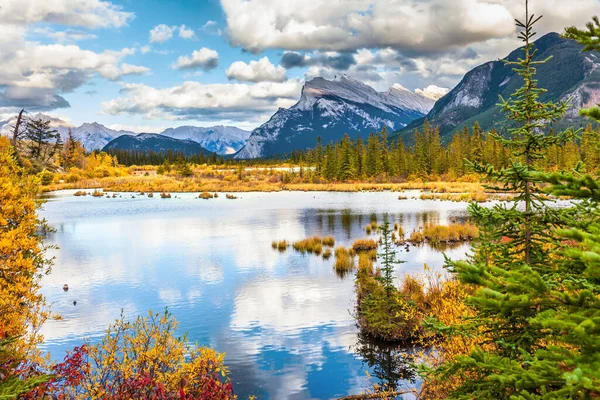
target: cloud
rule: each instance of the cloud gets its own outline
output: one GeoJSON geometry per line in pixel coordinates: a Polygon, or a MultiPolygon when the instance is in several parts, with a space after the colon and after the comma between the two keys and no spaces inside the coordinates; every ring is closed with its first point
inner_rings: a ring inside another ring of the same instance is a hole
{"type": "Polygon", "coordinates": [[[257,61],[253,60],[248,63],[248,64],[242,61],[237,61],[233,63],[227,68],[226,73],[229,80],[234,79],[243,82],[282,82],[286,80],[285,68],[273,65],[266,56],[257,61]]]}
{"type": "Polygon", "coordinates": [[[70,107],[70,104],[62,97],[49,89],[42,89],[26,87],[20,87],[10,86],[12,87],[7,87],[2,91],[0,91],[0,107],[13,107],[17,105],[20,107],[33,111],[41,111],[70,107]]]}
{"type": "Polygon", "coordinates": [[[203,24],[202,31],[209,34],[218,35],[222,35],[222,31],[218,26],[217,22],[212,20],[208,20],[204,25],[203,24]]]}
{"type": "Polygon", "coordinates": [[[142,54],[146,54],[151,51],[151,46],[147,45],[140,47],[140,51],[142,54]]]}
{"type": "Polygon", "coordinates": [[[193,30],[186,27],[186,25],[182,25],[178,28],[179,32],[179,37],[185,39],[190,39],[195,38],[195,34],[193,30]]]}
{"type": "Polygon", "coordinates": [[[199,50],[193,51],[191,56],[180,56],[175,63],[171,64],[173,69],[201,69],[208,71],[217,67],[219,61],[219,57],[218,53],[214,50],[203,47],[199,50]]]}
{"type": "Polygon", "coordinates": [[[152,29],[149,33],[149,39],[150,43],[163,43],[172,38],[175,27],[170,27],[164,24],[159,24],[152,29]]]}
{"type": "Polygon", "coordinates": [[[82,31],[73,29],[69,29],[62,31],[57,31],[51,28],[45,27],[41,28],[35,28],[31,31],[34,36],[41,37],[50,38],[59,43],[63,43],[95,39],[97,38],[97,35],[82,31]]]}
{"type": "Polygon", "coordinates": [[[193,81],[187,81],[180,85],[162,89],[158,89],[142,84],[123,83],[121,91],[125,96],[102,103],[104,112],[114,115],[125,114],[138,114],[150,119],[160,118],[173,120],[186,119],[247,121],[267,118],[279,107],[289,107],[298,100],[302,84],[300,80],[289,80],[285,82],[263,82],[252,84],[204,84],[193,81]]]}
{"type": "MultiPolygon", "coordinates": [[[[518,46],[515,36],[514,18],[522,18],[524,13],[523,0],[376,0],[315,0],[302,3],[301,7],[290,6],[290,2],[275,0],[221,0],[226,19],[228,37],[231,43],[252,52],[258,52],[268,49],[280,49],[288,51],[282,59],[281,64],[288,69],[297,66],[317,66],[335,69],[351,68],[348,63],[336,66],[314,61],[300,52],[331,51],[350,54],[366,49],[373,51],[387,49],[397,52],[414,67],[446,74],[439,79],[456,82],[456,77],[475,61],[479,63],[507,55],[506,42],[507,38],[513,49],[518,46]],[[439,65],[433,68],[429,68],[421,62],[426,59],[435,61],[440,54],[449,65],[439,65]],[[458,53],[470,47],[480,58],[471,52],[469,61],[461,59],[458,53]]],[[[540,35],[552,31],[562,31],[564,27],[575,24],[581,26],[589,19],[589,10],[598,8],[599,0],[579,0],[571,3],[560,0],[539,0],[529,7],[538,15],[545,15],[536,28],[540,35]]],[[[352,59],[348,54],[345,61],[352,59]]]]}
{"type": "Polygon", "coordinates": [[[113,4],[109,1],[93,0],[57,0],[49,1],[27,0],[4,0],[0,9],[0,24],[22,25],[43,22],[72,26],[79,26],[91,29],[105,27],[121,27],[127,25],[134,17],[133,13],[123,11],[121,7],[113,4]]]}
{"type": "Polygon", "coordinates": [[[281,64],[287,69],[298,67],[319,66],[329,67],[337,70],[344,71],[346,70],[356,63],[354,54],[346,52],[342,53],[334,52],[316,52],[311,55],[303,54],[292,51],[287,51],[282,55],[281,64]]]}
{"type": "Polygon", "coordinates": [[[159,24],[154,27],[149,33],[149,43],[163,43],[171,39],[177,31],[179,37],[183,39],[191,39],[195,38],[195,34],[193,30],[188,28],[185,24],[178,26],[168,26],[165,24],[159,24]]]}

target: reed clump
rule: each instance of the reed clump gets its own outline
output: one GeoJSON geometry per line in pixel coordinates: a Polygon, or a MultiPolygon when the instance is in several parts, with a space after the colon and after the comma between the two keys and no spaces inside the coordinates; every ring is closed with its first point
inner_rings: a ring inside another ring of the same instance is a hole
{"type": "Polygon", "coordinates": [[[327,236],[322,238],[322,242],[323,246],[332,247],[335,245],[335,240],[333,236],[327,236]]]}
{"type": "Polygon", "coordinates": [[[87,194],[87,192],[79,190],[74,193],[74,196],[86,196],[87,194]]]}
{"type": "Polygon", "coordinates": [[[214,197],[213,194],[212,194],[208,192],[202,192],[199,196],[200,199],[206,199],[204,200],[212,199],[214,197]]]}
{"type": "Polygon", "coordinates": [[[104,195],[103,191],[95,190],[92,192],[92,196],[95,197],[103,197],[104,195]]]}
{"type": "Polygon", "coordinates": [[[147,197],[149,198],[153,198],[154,196],[152,192],[151,192],[149,193],[148,193],[147,197]]]}
{"type": "Polygon", "coordinates": [[[369,251],[376,250],[378,246],[378,244],[375,240],[371,239],[358,239],[353,242],[352,248],[356,253],[365,252],[369,251]]]}
{"type": "Polygon", "coordinates": [[[229,199],[237,199],[238,197],[232,194],[228,194],[230,193],[226,194],[226,198],[229,199]]]}
{"type": "Polygon", "coordinates": [[[445,244],[469,241],[478,238],[479,233],[477,226],[471,223],[460,224],[458,223],[453,223],[449,225],[438,225],[427,223],[422,230],[413,231],[409,237],[409,241],[416,244],[427,242],[434,244],[447,243],[445,244]]]}
{"type": "Polygon", "coordinates": [[[322,240],[319,236],[315,236],[297,241],[292,244],[293,249],[302,253],[313,253],[317,255],[321,254],[323,250],[323,245],[322,240]]]}
{"type": "Polygon", "coordinates": [[[272,244],[272,248],[277,250],[281,252],[286,251],[289,245],[287,241],[285,240],[281,240],[279,241],[273,241],[272,244]]]}
{"type": "Polygon", "coordinates": [[[162,192],[160,195],[161,198],[164,199],[171,198],[171,194],[170,193],[162,192]]]}
{"type": "Polygon", "coordinates": [[[332,255],[332,253],[331,249],[327,248],[323,251],[322,256],[322,257],[324,260],[328,260],[332,255]]]}
{"type": "Polygon", "coordinates": [[[336,248],[334,252],[335,258],[334,268],[339,272],[348,272],[354,270],[354,255],[352,251],[344,246],[341,246],[336,248]]]}

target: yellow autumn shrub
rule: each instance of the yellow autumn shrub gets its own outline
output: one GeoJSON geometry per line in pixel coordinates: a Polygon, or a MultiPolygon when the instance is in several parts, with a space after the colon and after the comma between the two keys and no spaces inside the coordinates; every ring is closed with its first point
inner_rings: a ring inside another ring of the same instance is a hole
{"type": "Polygon", "coordinates": [[[45,258],[45,248],[39,232],[46,226],[38,220],[37,211],[42,202],[37,198],[39,183],[35,176],[27,175],[25,170],[18,165],[9,142],[6,138],[0,137],[0,340],[11,337],[19,339],[14,342],[15,350],[25,357],[31,360],[37,352],[36,347],[42,339],[38,332],[40,327],[50,314],[44,298],[40,291],[40,279],[49,269],[52,261],[45,258]]]}

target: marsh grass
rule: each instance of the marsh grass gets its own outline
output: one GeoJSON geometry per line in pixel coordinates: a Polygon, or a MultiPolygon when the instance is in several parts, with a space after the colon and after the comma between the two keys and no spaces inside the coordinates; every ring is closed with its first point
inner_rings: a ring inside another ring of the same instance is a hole
{"type": "Polygon", "coordinates": [[[289,245],[287,241],[286,240],[282,240],[280,241],[273,241],[272,244],[272,248],[282,252],[286,251],[289,245]]]}
{"type": "Polygon", "coordinates": [[[327,248],[323,251],[322,256],[322,257],[324,260],[328,260],[332,255],[332,253],[331,249],[327,248]]]}
{"type": "Polygon", "coordinates": [[[329,247],[333,247],[335,244],[335,240],[333,236],[327,236],[322,238],[322,244],[325,246],[329,247]]]}
{"type": "Polygon", "coordinates": [[[420,230],[413,231],[410,235],[408,241],[414,244],[418,244],[426,242],[433,244],[449,244],[469,241],[478,238],[478,227],[471,223],[460,224],[458,223],[453,223],[449,225],[437,225],[428,223],[420,230]]]}
{"type": "Polygon", "coordinates": [[[171,198],[171,194],[170,193],[162,192],[160,195],[161,198],[164,199],[171,198]]]}
{"type": "Polygon", "coordinates": [[[205,191],[206,192],[202,192],[199,196],[200,199],[206,199],[204,200],[212,199],[214,197],[213,194],[210,193],[205,191]]]}
{"type": "Polygon", "coordinates": [[[365,252],[369,251],[376,250],[378,246],[378,244],[375,240],[371,239],[358,239],[353,242],[352,247],[352,248],[356,253],[365,252]]]}
{"type": "Polygon", "coordinates": [[[323,250],[323,245],[322,240],[319,236],[314,236],[308,238],[297,241],[292,244],[292,247],[297,251],[303,253],[313,253],[317,255],[321,254],[323,250]]]}
{"type": "Polygon", "coordinates": [[[86,196],[88,192],[80,190],[74,193],[74,196],[78,196],[76,197],[82,196],[86,196]]]}
{"type": "Polygon", "coordinates": [[[228,193],[227,195],[226,193],[226,198],[229,199],[238,199],[238,197],[234,195],[228,193]]]}
{"type": "Polygon", "coordinates": [[[63,174],[56,174],[52,184],[43,187],[44,192],[67,189],[87,189],[102,188],[113,191],[141,193],[150,191],[159,192],[242,192],[257,191],[261,192],[284,191],[327,191],[350,192],[371,191],[369,192],[395,191],[399,192],[408,189],[429,190],[435,193],[461,193],[480,192],[484,189],[479,183],[455,181],[448,182],[442,181],[423,182],[419,180],[399,183],[388,183],[366,182],[348,183],[308,182],[311,177],[307,173],[303,179],[299,174],[282,173],[280,169],[288,169],[294,166],[287,164],[258,166],[245,169],[241,180],[237,168],[219,167],[204,164],[192,166],[193,176],[181,176],[174,172],[156,175],[157,166],[105,167],[100,171],[86,171],[74,168],[63,174]],[[145,170],[149,174],[133,175],[140,170],[145,170]]]}
{"type": "Polygon", "coordinates": [[[335,261],[334,266],[335,270],[341,272],[351,272],[354,268],[354,254],[351,250],[343,246],[335,248],[334,253],[335,257],[335,261]]]}
{"type": "Polygon", "coordinates": [[[91,195],[94,197],[102,197],[104,196],[104,192],[99,190],[94,190],[91,195]]]}

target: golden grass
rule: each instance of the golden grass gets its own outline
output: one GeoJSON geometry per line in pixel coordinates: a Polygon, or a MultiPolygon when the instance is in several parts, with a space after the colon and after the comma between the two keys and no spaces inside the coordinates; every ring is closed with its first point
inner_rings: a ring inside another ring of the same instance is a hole
{"type": "Polygon", "coordinates": [[[334,267],[336,271],[343,272],[348,272],[354,270],[354,256],[351,250],[343,246],[341,246],[336,248],[334,252],[335,256],[335,260],[334,267]]]}
{"type": "Polygon", "coordinates": [[[333,236],[327,236],[322,238],[322,243],[324,246],[333,247],[335,244],[335,240],[333,236]]]}
{"type": "Polygon", "coordinates": [[[56,174],[53,184],[42,187],[46,191],[51,191],[67,189],[87,189],[102,188],[106,190],[126,192],[226,192],[245,192],[256,191],[260,192],[283,191],[332,191],[347,192],[370,191],[401,191],[409,189],[429,190],[435,193],[466,193],[483,192],[483,188],[479,183],[458,181],[446,182],[442,181],[424,182],[417,180],[399,183],[358,182],[352,183],[321,183],[305,182],[313,179],[307,173],[303,179],[297,174],[292,175],[281,168],[292,168],[287,163],[276,166],[258,166],[254,168],[246,168],[241,180],[236,168],[219,168],[208,165],[197,165],[192,168],[194,175],[189,177],[178,176],[175,172],[161,175],[156,174],[157,166],[106,167],[101,171],[85,171],[74,168],[63,174],[56,174]],[[142,174],[134,175],[134,171],[147,170],[148,175],[142,174]],[[288,174],[288,178],[283,179],[284,172],[288,174]],[[105,169],[109,172],[107,177],[105,169]]]}
{"type": "Polygon", "coordinates": [[[453,223],[449,225],[437,225],[428,223],[420,230],[412,232],[408,241],[417,244],[422,243],[426,241],[433,244],[448,243],[454,243],[468,241],[478,238],[478,228],[474,224],[468,223],[463,224],[453,223]]]}
{"type": "Polygon", "coordinates": [[[226,198],[229,199],[237,199],[238,197],[234,195],[228,193],[227,195],[226,193],[226,198]]]}
{"type": "Polygon", "coordinates": [[[210,199],[214,197],[213,194],[212,194],[208,192],[202,192],[199,196],[200,199],[204,199],[206,200],[210,199]]]}
{"type": "Polygon", "coordinates": [[[356,253],[369,251],[377,249],[378,245],[376,241],[372,239],[358,239],[353,242],[352,248],[356,253]]]}
{"type": "Polygon", "coordinates": [[[282,240],[280,241],[273,241],[272,244],[272,248],[277,250],[281,252],[285,251],[288,247],[289,245],[287,241],[286,240],[282,240]]]}
{"type": "Polygon", "coordinates": [[[170,193],[162,192],[160,195],[160,196],[162,199],[171,198],[171,194],[170,193]]]}
{"type": "Polygon", "coordinates": [[[421,200],[439,200],[443,201],[464,202],[469,202],[473,201],[478,202],[485,202],[490,200],[490,196],[486,193],[482,191],[476,191],[478,192],[456,193],[429,193],[427,194],[423,193],[419,196],[421,200]]]}
{"type": "Polygon", "coordinates": [[[331,249],[327,248],[323,251],[322,256],[322,257],[324,260],[328,260],[332,255],[331,249]]]}
{"type": "Polygon", "coordinates": [[[103,191],[98,190],[94,190],[91,195],[94,197],[103,197],[104,195],[103,191]]]}
{"type": "Polygon", "coordinates": [[[319,236],[315,236],[297,241],[292,244],[293,249],[302,253],[313,253],[317,255],[321,255],[323,248],[322,240],[319,236]]]}
{"type": "Polygon", "coordinates": [[[74,196],[86,196],[87,194],[87,192],[83,191],[79,190],[81,191],[76,191],[74,194],[74,196]]]}

